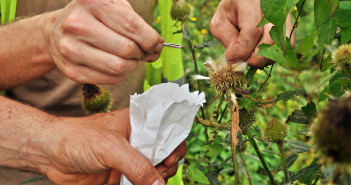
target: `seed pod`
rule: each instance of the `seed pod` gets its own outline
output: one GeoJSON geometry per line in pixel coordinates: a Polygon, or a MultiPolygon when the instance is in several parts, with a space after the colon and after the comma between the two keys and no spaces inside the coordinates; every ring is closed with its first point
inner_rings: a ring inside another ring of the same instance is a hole
{"type": "Polygon", "coordinates": [[[311,127],[312,135],[318,150],[322,158],[327,158],[332,159],[333,162],[345,164],[351,164],[351,113],[351,97],[346,98],[331,102],[318,116],[313,123],[311,127]]]}
{"type": "Polygon", "coordinates": [[[88,84],[84,84],[83,89],[82,88],[83,94],[82,105],[83,109],[87,111],[88,113],[93,114],[100,113],[109,112],[111,108],[113,100],[109,91],[102,87],[101,87],[94,85],[88,84]]]}
{"type": "Polygon", "coordinates": [[[263,135],[264,140],[265,140],[268,142],[282,142],[287,135],[287,125],[282,122],[281,121],[274,118],[270,120],[267,126],[264,130],[263,135]]]}
{"type": "Polygon", "coordinates": [[[186,0],[174,0],[171,9],[171,18],[176,21],[184,21],[189,19],[190,17],[191,11],[189,5],[184,1],[186,0]]]}
{"type": "Polygon", "coordinates": [[[243,91],[247,88],[247,80],[244,74],[247,64],[244,62],[240,62],[233,64],[229,64],[227,60],[223,57],[218,60],[209,59],[205,64],[204,64],[209,73],[211,86],[219,92],[227,91],[228,89],[232,89],[235,93],[239,93],[243,91]]]}
{"type": "Polygon", "coordinates": [[[242,131],[244,131],[249,128],[255,123],[256,119],[256,112],[253,110],[248,111],[244,108],[239,111],[239,126],[242,131]]]}
{"type": "Polygon", "coordinates": [[[351,44],[346,44],[339,46],[338,49],[335,50],[332,55],[332,58],[335,63],[346,63],[344,62],[350,63],[351,61],[351,44]]]}

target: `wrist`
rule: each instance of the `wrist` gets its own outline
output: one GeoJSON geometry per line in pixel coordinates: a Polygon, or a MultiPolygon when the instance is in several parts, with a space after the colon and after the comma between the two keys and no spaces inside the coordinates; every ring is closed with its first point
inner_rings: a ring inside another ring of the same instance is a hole
{"type": "Polygon", "coordinates": [[[45,146],[47,146],[48,131],[50,126],[56,119],[55,117],[40,111],[21,104],[15,103],[4,98],[0,97],[5,111],[0,111],[0,119],[5,121],[0,122],[0,166],[19,169],[36,172],[45,173],[50,165],[50,161],[45,151],[45,146]]]}

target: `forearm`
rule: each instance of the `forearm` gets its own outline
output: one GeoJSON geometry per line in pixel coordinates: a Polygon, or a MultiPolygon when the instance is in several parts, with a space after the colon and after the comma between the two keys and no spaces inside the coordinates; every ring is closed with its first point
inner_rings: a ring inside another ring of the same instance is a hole
{"type": "Polygon", "coordinates": [[[56,118],[50,115],[33,108],[2,97],[0,97],[1,106],[0,111],[0,166],[21,169],[44,173],[47,169],[49,165],[49,161],[45,153],[44,147],[47,138],[49,138],[48,125],[54,122],[56,118]]]}
{"type": "Polygon", "coordinates": [[[47,30],[52,18],[52,13],[48,13],[33,17],[19,20],[11,24],[1,26],[0,29],[0,81],[0,89],[7,89],[39,77],[53,69],[55,65],[49,53],[45,39],[47,30]]]}

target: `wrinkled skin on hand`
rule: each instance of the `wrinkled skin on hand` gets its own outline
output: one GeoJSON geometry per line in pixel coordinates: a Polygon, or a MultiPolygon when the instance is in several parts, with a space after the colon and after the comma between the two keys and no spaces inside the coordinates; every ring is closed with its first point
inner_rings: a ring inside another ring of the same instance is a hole
{"type": "MultiPolygon", "coordinates": [[[[226,49],[225,56],[229,61],[233,62],[246,61],[250,67],[260,68],[273,63],[265,57],[257,55],[259,45],[263,43],[270,44],[274,44],[274,41],[270,37],[269,32],[273,25],[271,24],[267,24],[263,27],[257,27],[263,17],[263,13],[261,9],[260,0],[222,0],[219,4],[213,17],[210,24],[210,31],[217,39],[223,43],[226,49]]],[[[292,27],[290,16],[287,17],[287,37],[290,34],[292,27]]],[[[294,48],[295,41],[292,36],[291,42],[294,48]]]]}
{"type": "Polygon", "coordinates": [[[64,121],[59,120],[48,129],[50,133],[56,133],[49,136],[46,152],[51,163],[46,171],[47,177],[56,184],[74,185],[81,184],[119,184],[122,172],[133,184],[140,185],[146,185],[154,183],[158,179],[163,181],[172,176],[176,173],[178,166],[178,161],[185,156],[186,150],[186,146],[185,142],[179,145],[177,149],[167,158],[160,164],[153,168],[152,164],[132,148],[128,141],[131,130],[129,116],[129,109],[127,108],[104,114],[98,114],[84,118],[70,118],[64,121]]]}
{"type": "Polygon", "coordinates": [[[138,60],[147,61],[154,61],[158,59],[163,46],[164,39],[136,13],[128,2],[124,0],[74,0],[63,9],[51,13],[50,24],[47,30],[47,45],[54,61],[59,70],[69,78],[79,83],[102,84],[114,84],[124,79],[126,75],[136,70],[138,64],[138,60]]]}

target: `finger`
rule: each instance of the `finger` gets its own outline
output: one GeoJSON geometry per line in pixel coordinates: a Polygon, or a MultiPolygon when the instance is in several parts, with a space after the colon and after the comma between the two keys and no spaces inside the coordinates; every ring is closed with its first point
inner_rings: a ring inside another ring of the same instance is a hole
{"type": "Polygon", "coordinates": [[[115,184],[119,184],[121,179],[121,175],[122,175],[119,171],[113,170],[111,170],[109,177],[106,183],[105,184],[111,185],[115,184]]]}
{"type": "Polygon", "coordinates": [[[162,163],[158,165],[157,164],[156,168],[159,173],[164,179],[167,179],[173,176],[177,173],[178,168],[178,164],[173,165],[173,166],[168,167],[164,166],[162,163]]]}
{"type": "MultiPolygon", "coordinates": [[[[256,47],[254,52],[252,54],[247,60],[248,65],[255,68],[261,68],[265,66],[273,63],[272,61],[265,57],[261,56],[257,54],[259,50],[258,47],[256,47]]],[[[274,44],[274,42],[271,38],[269,34],[270,31],[273,25],[271,24],[266,24],[264,27],[264,31],[262,39],[260,41],[257,46],[261,45],[260,44],[264,43],[272,45],[274,44]]]]}
{"type": "Polygon", "coordinates": [[[109,75],[92,69],[85,66],[79,65],[75,65],[68,62],[65,62],[65,64],[59,63],[57,63],[57,66],[60,71],[66,76],[72,80],[78,83],[84,84],[85,83],[100,85],[111,85],[120,82],[126,77],[121,75],[117,76],[109,75]]]}
{"type": "Polygon", "coordinates": [[[143,59],[142,57],[141,61],[149,62],[153,62],[155,61],[160,57],[160,53],[152,53],[154,54],[149,53],[145,53],[143,59]]]}
{"type": "Polygon", "coordinates": [[[236,41],[231,43],[227,49],[225,54],[229,61],[239,61],[246,60],[251,54],[254,50],[262,36],[263,28],[257,26],[261,20],[262,16],[260,5],[260,0],[252,0],[250,1],[241,1],[234,7],[238,13],[237,17],[237,21],[240,32],[236,41]]]}
{"type": "Polygon", "coordinates": [[[130,144],[124,138],[119,140],[119,143],[110,143],[108,146],[110,152],[108,154],[104,153],[100,154],[105,158],[106,164],[110,167],[119,171],[123,173],[132,184],[139,185],[154,185],[152,184],[158,181],[162,184],[165,184],[163,179],[158,172],[152,165],[149,160],[148,160],[132,148],[130,144]]]}
{"type": "Polygon", "coordinates": [[[160,35],[150,26],[132,9],[127,1],[98,1],[97,7],[93,9],[93,14],[107,26],[116,32],[124,36],[129,38],[137,43],[142,49],[148,53],[160,53],[162,49],[164,41],[160,35]]]}
{"type": "MultiPolygon", "coordinates": [[[[215,13],[210,23],[210,30],[211,32],[214,36],[216,38],[221,42],[222,42],[226,49],[231,44],[229,43],[236,42],[239,32],[236,27],[232,24],[226,14],[225,8],[226,9],[227,9],[231,7],[231,6],[228,1],[222,0],[219,4],[215,13]]],[[[226,10],[229,11],[231,10],[226,10]]]]}
{"type": "Polygon", "coordinates": [[[183,158],[184,158],[185,155],[187,151],[187,146],[185,141],[183,141],[171,154],[171,155],[166,158],[163,162],[163,164],[167,167],[174,166],[172,165],[178,164],[179,160],[183,158]]]}
{"type": "Polygon", "coordinates": [[[63,24],[63,28],[66,33],[70,33],[77,37],[81,40],[97,48],[122,58],[129,59],[141,59],[143,56],[143,52],[139,46],[133,41],[115,32],[109,28],[104,25],[94,17],[88,15],[84,12],[78,12],[67,17],[63,24]],[[93,29],[90,28],[93,27],[93,29]]]}
{"type": "Polygon", "coordinates": [[[59,49],[62,55],[71,62],[77,65],[83,65],[108,75],[119,76],[124,76],[136,70],[138,63],[136,60],[132,60],[124,59],[101,50],[95,48],[85,43],[81,42],[77,40],[71,36],[66,36],[60,40],[59,49]]]}

